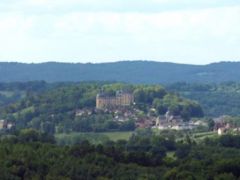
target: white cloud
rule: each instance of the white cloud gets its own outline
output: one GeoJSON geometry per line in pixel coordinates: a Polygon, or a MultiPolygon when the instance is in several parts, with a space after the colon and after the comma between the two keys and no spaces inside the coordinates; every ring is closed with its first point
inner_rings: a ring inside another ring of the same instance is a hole
{"type": "Polygon", "coordinates": [[[174,11],[176,10],[197,9],[219,7],[232,6],[239,5],[240,3],[239,1],[233,0],[187,0],[130,0],[126,1],[120,0],[100,0],[102,1],[96,0],[20,0],[22,1],[16,0],[2,0],[0,4],[0,9],[2,12],[7,11],[21,11],[28,14],[47,13],[53,14],[60,13],[67,13],[75,11],[88,12],[134,12],[149,13],[147,12],[153,13],[172,10],[174,11]]]}
{"type": "MultiPolygon", "coordinates": [[[[33,11],[38,8],[52,10],[62,6],[85,5],[86,6],[90,4],[95,7],[100,4],[95,0],[85,1],[69,0],[67,4],[65,0],[52,0],[50,4],[48,0],[25,0],[24,3],[13,4],[8,12],[0,12],[0,60],[30,60],[34,61],[53,60],[75,60],[90,61],[132,59],[151,59],[191,63],[206,63],[210,61],[226,60],[240,60],[240,27],[239,23],[240,15],[240,6],[236,6],[212,8],[208,8],[193,10],[167,11],[151,13],[147,13],[135,11],[130,11],[130,7],[127,12],[111,11],[83,11],[79,10],[40,14],[36,13],[24,13],[19,10],[32,7],[33,11]],[[191,61],[194,58],[196,62],[191,61]]],[[[110,9],[120,4],[123,8],[126,4],[119,0],[114,1],[110,0],[101,0],[102,9],[110,9]]],[[[150,0],[162,4],[174,4],[175,0],[150,0]]],[[[150,2],[141,0],[139,7],[144,5],[144,2],[150,2]]],[[[189,0],[182,0],[181,3],[189,3],[189,0]]]]}

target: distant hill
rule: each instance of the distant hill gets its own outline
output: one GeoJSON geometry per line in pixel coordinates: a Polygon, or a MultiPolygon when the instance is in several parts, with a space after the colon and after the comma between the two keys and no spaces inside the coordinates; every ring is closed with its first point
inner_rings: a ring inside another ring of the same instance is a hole
{"type": "Polygon", "coordinates": [[[175,83],[166,86],[166,89],[171,92],[175,92],[183,97],[194,100],[200,103],[205,115],[207,116],[216,117],[224,115],[236,116],[240,116],[240,111],[239,107],[240,101],[240,83],[238,82],[231,82],[217,83],[219,84],[213,83],[190,83],[178,82],[180,83],[175,83]]]}
{"type": "Polygon", "coordinates": [[[119,81],[133,83],[144,83],[148,84],[155,83],[170,83],[182,81],[191,82],[211,82],[240,81],[240,62],[223,62],[206,65],[191,65],[160,62],[146,61],[121,61],[121,62],[93,64],[89,63],[85,64],[79,63],[62,63],[52,62],[36,64],[12,63],[8,63],[4,62],[0,63],[0,82],[13,82],[20,81],[22,82],[38,80],[43,80],[48,82],[73,81],[119,81]]]}

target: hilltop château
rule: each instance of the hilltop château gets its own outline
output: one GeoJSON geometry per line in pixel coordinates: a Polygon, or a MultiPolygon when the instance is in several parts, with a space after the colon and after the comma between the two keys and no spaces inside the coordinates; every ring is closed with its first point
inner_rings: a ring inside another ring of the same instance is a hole
{"type": "Polygon", "coordinates": [[[124,106],[130,106],[134,101],[134,97],[132,93],[125,91],[121,90],[116,92],[115,96],[111,96],[102,92],[98,94],[97,93],[96,100],[96,108],[99,109],[109,108],[113,107],[124,106]]]}

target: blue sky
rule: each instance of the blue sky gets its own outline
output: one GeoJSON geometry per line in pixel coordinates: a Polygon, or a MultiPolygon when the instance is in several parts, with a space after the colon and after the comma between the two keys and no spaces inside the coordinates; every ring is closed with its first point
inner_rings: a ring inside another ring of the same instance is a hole
{"type": "Polygon", "coordinates": [[[194,64],[205,64],[220,61],[240,61],[240,0],[130,0],[126,1],[122,0],[10,0],[1,0],[0,5],[0,61],[15,61],[33,63],[51,61],[74,62],[91,62],[95,63],[102,62],[109,62],[123,60],[150,60],[194,64]]]}

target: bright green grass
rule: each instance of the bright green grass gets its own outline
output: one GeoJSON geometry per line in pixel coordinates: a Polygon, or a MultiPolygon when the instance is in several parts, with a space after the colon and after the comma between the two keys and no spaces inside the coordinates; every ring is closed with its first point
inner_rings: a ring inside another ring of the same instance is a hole
{"type": "Polygon", "coordinates": [[[81,133],[73,132],[67,134],[65,133],[55,134],[55,137],[58,143],[59,144],[63,144],[68,145],[75,144],[83,140],[87,140],[94,144],[97,144],[105,142],[109,140],[115,141],[120,140],[128,140],[132,134],[134,132],[113,132],[95,133],[81,133]]]}
{"type": "Polygon", "coordinates": [[[99,134],[106,135],[109,139],[113,141],[122,140],[128,140],[132,134],[134,132],[106,132],[102,133],[97,133],[99,134]]]}
{"type": "Polygon", "coordinates": [[[95,144],[100,144],[105,142],[109,140],[109,138],[108,137],[104,135],[100,135],[92,133],[71,133],[67,134],[63,133],[61,134],[57,134],[56,133],[55,138],[58,144],[63,145],[72,145],[80,142],[84,140],[88,140],[90,143],[95,144]]]}
{"type": "Polygon", "coordinates": [[[122,140],[128,140],[132,134],[134,132],[111,132],[95,133],[81,133],[73,132],[69,134],[61,133],[63,134],[56,134],[55,136],[59,138],[65,137],[68,136],[72,136],[85,135],[89,135],[104,136],[108,137],[109,139],[113,141],[122,140]]]}
{"type": "Polygon", "coordinates": [[[209,132],[195,133],[194,132],[193,137],[197,138],[198,139],[203,139],[207,137],[210,137],[208,138],[217,136],[217,132],[209,131],[209,132]]]}
{"type": "Polygon", "coordinates": [[[79,132],[81,133],[74,132],[67,134],[64,133],[56,134],[55,137],[60,138],[67,137],[65,136],[70,136],[74,137],[72,136],[85,135],[90,135],[101,136],[105,136],[109,138],[109,139],[113,141],[122,140],[128,140],[132,134],[134,132],[130,131],[132,132],[110,132],[94,133],[85,133],[79,132]]]}

